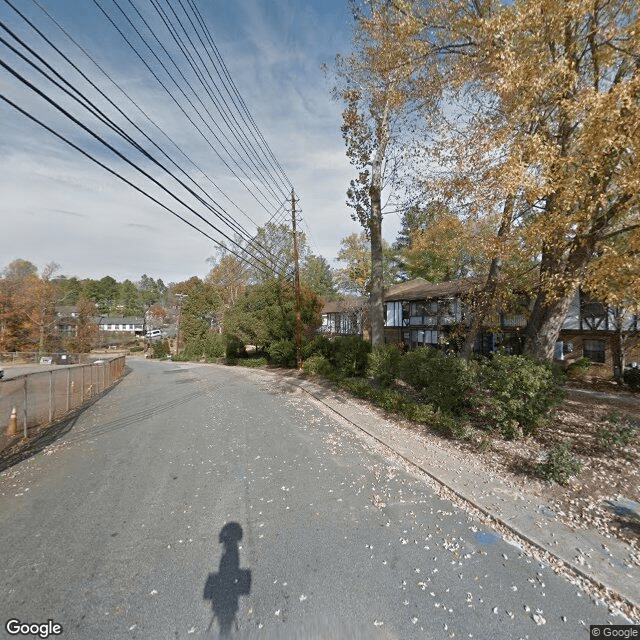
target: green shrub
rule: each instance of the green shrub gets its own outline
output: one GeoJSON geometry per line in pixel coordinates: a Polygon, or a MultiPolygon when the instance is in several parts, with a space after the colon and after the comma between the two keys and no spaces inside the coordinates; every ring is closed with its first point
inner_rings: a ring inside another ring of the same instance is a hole
{"type": "Polygon", "coordinates": [[[161,341],[157,341],[152,344],[152,357],[160,359],[166,358],[170,353],[169,345],[167,340],[163,340],[161,341]]]}
{"type": "Polygon", "coordinates": [[[221,334],[210,331],[205,338],[203,345],[203,354],[207,360],[217,360],[225,355],[225,340],[221,334]]]}
{"type": "Polygon", "coordinates": [[[517,437],[521,432],[526,436],[549,419],[552,409],[562,401],[563,393],[558,385],[563,379],[558,369],[546,363],[540,363],[528,357],[508,355],[499,353],[479,364],[478,375],[480,386],[483,391],[482,400],[478,400],[480,415],[496,426],[504,438],[509,439],[517,437]]]}
{"type": "Polygon", "coordinates": [[[251,357],[249,358],[240,358],[234,361],[236,365],[251,368],[265,368],[268,364],[267,357],[251,357]]]}
{"type": "Polygon", "coordinates": [[[465,416],[467,409],[472,406],[476,388],[476,372],[477,366],[474,361],[467,361],[455,355],[445,355],[431,347],[421,347],[404,355],[401,359],[399,367],[399,377],[410,385],[438,409],[447,414],[454,416],[465,416]]]}
{"type": "Polygon", "coordinates": [[[432,425],[435,430],[448,437],[466,440],[472,438],[472,432],[468,425],[464,419],[446,412],[440,411],[436,411],[432,425]]]}
{"type": "Polygon", "coordinates": [[[613,411],[607,419],[611,428],[603,427],[598,430],[597,435],[598,441],[602,448],[607,449],[623,448],[629,445],[635,439],[638,434],[638,429],[627,420],[622,420],[619,411],[613,411]]]}
{"type": "Polygon", "coordinates": [[[338,386],[346,390],[353,395],[360,398],[370,400],[375,399],[375,391],[371,386],[368,381],[361,379],[340,379],[338,382],[338,386]]]}
{"type": "Polygon", "coordinates": [[[411,413],[410,408],[413,403],[409,398],[400,392],[392,389],[384,388],[377,391],[375,395],[376,404],[385,410],[391,413],[398,413],[402,415],[406,415],[411,413]]]}
{"type": "Polygon", "coordinates": [[[625,369],[623,373],[623,382],[630,390],[635,392],[640,391],[640,368],[633,367],[625,369]]]}
{"type": "Polygon", "coordinates": [[[307,374],[313,375],[313,374],[322,376],[326,378],[331,378],[334,370],[328,359],[322,355],[318,354],[308,357],[303,363],[303,371],[307,374]]]}
{"type": "Polygon", "coordinates": [[[232,362],[236,360],[240,357],[245,355],[245,347],[244,343],[241,339],[236,336],[231,335],[225,337],[225,357],[228,361],[232,362]]]}
{"type": "Polygon", "coordinates": [[[358,336],[340,336],[333,341],[334,350],[329,359],[340,374],[349,377],[365,376],[368,360],[368,355],[371,350],[371,346],[369,342],[364,340],[358,336]]]}
{"type": "Polygon", "coordinates": [[[320,355],[329,360],[332,356],[334,351],[334,343],[325,336],[323,335],[318,335],[311,341],[303,345],[302,351],[303,359],[306,360],[315,355],[320,355]]]}
{"type": "Polygon", "coordinates": [[[395,345],[388,344],[376,346],[368,356],[368,373],[383,388],[391,386],[398,375],[400,363],[403,355],[401,351],[395,345]]]}
{"type": "Polygon", "coordinates": [[[292,368],[296,366],[296,345],[294,341],[290,340],[281,340],[271,343],[268,349],[269,358],[272,365],[285,368],[292,368]]]}
{"type": "Polygon", "coordinates": [[[568,439],[564,443],[553,448],[548,452],[546,461],[536,466],[538,471],[545,479],[555,481],[561,485],[565,485],[571,476],[577,475],[582,471],[582,466],[571,454],[568,449],[569,441],[568,439]]]}
{"type": "Polygon", "coordinates": [[[588,372],[591,367],[593,363],[588,357],[583,357],[570,364],[567,369],[567,373],[570,377],[574,378],[578,378],[584,376],[588,372]]]}
{"type": "Polygon", "coordinates": [[[407,413],[404,415],[409,419],[416,422],[429,425],[434,424],[436,420],[436,413],[431,404],[422,402],[412,402],[407,408],[407,413]]]}

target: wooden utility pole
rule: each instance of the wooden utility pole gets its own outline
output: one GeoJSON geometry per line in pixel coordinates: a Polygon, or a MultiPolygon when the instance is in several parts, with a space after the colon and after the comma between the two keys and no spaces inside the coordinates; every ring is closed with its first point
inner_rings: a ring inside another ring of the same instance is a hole
{"type": "Polygon", "coordinates": [[[301,307],[300,275],[299,264],[299,260],[298,241],[296,225],[296,202],[294,189],[291,193],[292,217],[293,248],[294,254],[294,277],[295,299],[296,324],[295,328],[296,358],[298,370],[302,368],[302,330],[301,307]]]}
{"type": "Polygon", "coordinates": [[[176,338],[176,355],[180,354],[179,353],[180,341],[180,327],[181,323],[182,307],[184,299],[188,297],[188,294],[175,294],[175,296],[179,301],[179,305],[177,325],[176,338]]]}

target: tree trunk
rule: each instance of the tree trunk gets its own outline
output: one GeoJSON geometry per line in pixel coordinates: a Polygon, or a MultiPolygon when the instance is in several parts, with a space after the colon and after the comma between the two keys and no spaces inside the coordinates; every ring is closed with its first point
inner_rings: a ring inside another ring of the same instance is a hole
{"type": "Polygon", "coordinates": [[[372,346],[384,344],[383,284],[383,256],[382,233],[382,201],[383,167],[386,151],[389,141],[389,95],[387,94],[384,108],[376,127],[378,139],[378,145],[372,161],[372,171],[369,192],[371,212],[369,223],[371,250],[371,283],[369,308],[372,346]]]}
{"type": "Polygon", "coordinates": [[[540,360],[553,360],[554,348],[572,300],[581,283],[587,265],[593,254],[596,236],[592,234],[585,240],[575,242],[566,258],[557,255],[557,249],[544,246],[541,264],[541,286],[525,331],[524,353],[540,360]],[[560,285],[552,294],[545,290],[545,284],[559,279],[560,285]]]}
{"type": "MultiPolygon", "coordinates": [[[[476,342],[477,336],[480,331],[489,312],[491,303],[495,299],[495,295],[498,285],[498,279],[502,263],[500,256],[494,256],[491,262],[485,286],[478,299],[471,324],[468,330],[465,338],[465,342],[461,350],[461,356],[468,359],[472,352],[476,342]]],[[[515,199],[513,196],[508,196],[505,202],[500,226],[497,235],[498,238],[502,238],[510,231],[513,214],[513,210],[515,199]]]]}
{"type": "Polygon", "coordinates": [[[371,340],[372,346],[384,344],[383,284],[383,257],[382,234],[381,228],[382,224],[381,195],[379,190],[372,186],[371,193],[371,208],[370,231],[371,253],[371,282],[369,312],[371,331],[371,340]]]}
{"type": "Polygon", "coordinates": [[[624,335],[621,329],[619,329],[614,336],[612,343],[612,357],[613,373],[614,379],[618,382],[622,382],[626,357],[626,353],[624,335]]]}
{"type": "Polygon", "coordinates": [[[576,291],[572,291],[549,301],[542,292],[537,296],[526,330],[526,335],[523,353],[532,356],[540,361],[553,359],[555,346],[570,305],[576,291]]]}
{"type": "Polygon", "coordinates": [[[625,317],[625,309],[621,306],[617,306],[613,308],[613,321],[615,334],[612,339],[612,371],[614,379],[618,382],[622,381],[624,369],[626,363],[627,341],[624,329],[625,317]]]}

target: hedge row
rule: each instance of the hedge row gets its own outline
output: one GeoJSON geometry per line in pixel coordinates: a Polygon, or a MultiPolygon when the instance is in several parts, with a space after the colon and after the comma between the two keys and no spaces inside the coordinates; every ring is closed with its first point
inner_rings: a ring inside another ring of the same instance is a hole
{"type": "Polygon", "coordinates": [[[410,417],[418,405],[430,407],[431,414],[424,413],[425,420],[458,436],[469,433],[464,425],[473,422],[476,426],[498,432],[505,440],[528,435],[550,419],[553,410],[561,401],[564,394],[559,385],[566,379],[560,367],[521,356],[496,354],[491,358],[465,360],[456,355],[446,355],[434,348],[422,347],[405,354],[393,345],[385,345],[369,351],[368,343],[356,338],[338,338],[334,342],[320,336],[305,347],[304,371],[333,379],[359,397],[365,397],[386,409],[410,417]],[[410,387],[411,394],[392,388],[398,379],[410,387]],[[344,378],[362,378],[345,382],[344,378]]]}

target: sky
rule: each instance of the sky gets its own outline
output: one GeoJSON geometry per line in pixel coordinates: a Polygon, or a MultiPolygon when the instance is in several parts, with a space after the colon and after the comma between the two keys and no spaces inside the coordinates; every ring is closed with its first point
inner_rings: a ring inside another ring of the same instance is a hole
{"type": "MultiPolygon", "coordinates": [[[[256,159],[250,148],[235,166],[212,137],[214,132],[226,147],[232,147],[224,137],[225,126],[194,76],[149,0],[46,0],[46,10],[110,77],[106,77],[32,0],[11,1],[124,113],[120,113],[37,35],[5,2],[0,3],[0,18],[24,42],[146,148],[153,150],[122,114],[143,129],[184,171],[182,182],[203,188],[228,215],[250,234],[270,219],[284,220],[288,182],[273,173],[274,195],[241,171],[256,159]],[[125,20],[117,5],[126,11],[178,81],[175,86],[125,20]],[[182,79],[135,15],[132,7],[136,7],[185,75],[182,79]],[[198,108],[198,98],[213,116],[201,121],[179,91],[183,90],[198,108]],[[132,42],[170,90],[165,91],[122,37],[132,42]],[[159,130],[167,134],[191,160],[186,160],[159,130]],[[99,9],[100,5],[121,29],[122,36],[99,9]],[[181,106],[203,132],[199,132],[177,105],[181,106]],[[127,99],[120,89],[133,99],[140,110],[127,99]],[[196,89],[190,94],[187,82],[196,89]]],[[[232,78],[259,129],[296,192],[301,219],[312,252],[334,263],[342,237],[362,229],[351,220],[344,193],[355,171],[348,163],[340,130],[342,105],[331,97],[332,78],[321,68],[350,49],[352,22],[347,0],[182,0],[195,1],[232,78]]],[[[0,101],[0,269],[16,258],[28,259],[40,268],[53,261],[60,265],[59,273],[70,276],[138,280],[143,273],[170,283],[206,274],[219,246],[6,104],[0,101]]],[[[234,234],[210,214],[197,199],[55,87],[2,44],[0,58],[58,103],[150,175],[148,179],[65,117],[5,69],[0,67],[0,92],[22,108],[204,230],[215,239],[230,244],[218,231],[234,234]],[[155,179],[183,201],[179,203],[151,180],[155,179]],[[217,231],[195,217],[192,208],[217,227],[217,231]]],[[[397,216],[386,216],[383,235],[392,242],[399,227],[397,216]]],[[[192,31],[197,50],[206,61],[204,46],[199,46],[192,31]]],[[[18,51],[26,51],[12,38],[6,37],[18,51]]],[[[166,0],[158,3],[168,11],[166,0]]]]}

